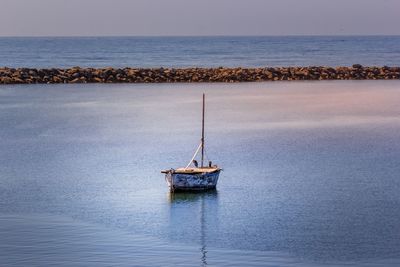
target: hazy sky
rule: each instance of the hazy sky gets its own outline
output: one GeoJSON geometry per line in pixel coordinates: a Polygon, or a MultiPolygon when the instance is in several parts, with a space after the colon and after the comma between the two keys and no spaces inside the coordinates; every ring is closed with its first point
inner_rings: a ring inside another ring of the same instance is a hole
{"type": "Polygon", "coordinates": [[[87,36],[110,35],[272,35],[361,35],[400,34],[400,0],[0,0],[0,36],[87,36]]]}

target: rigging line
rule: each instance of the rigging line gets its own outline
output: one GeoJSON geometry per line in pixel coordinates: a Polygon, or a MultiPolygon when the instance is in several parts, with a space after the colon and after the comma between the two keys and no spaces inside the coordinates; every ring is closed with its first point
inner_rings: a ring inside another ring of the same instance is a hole
{"type": "Polygon", "coordinates": [[[195,158],[199,151],[202,146],[202,142],[201,142],[198,147],[192,158],[189,162],[185,168],[186,169],[189,167],[195,158]]]}

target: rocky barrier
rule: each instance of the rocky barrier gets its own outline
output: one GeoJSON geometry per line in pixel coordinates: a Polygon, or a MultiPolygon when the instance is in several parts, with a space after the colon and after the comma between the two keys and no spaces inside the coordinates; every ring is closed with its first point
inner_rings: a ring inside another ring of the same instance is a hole
{"type": "Polygon", "coordinates": [[[190,82],[243,82],[266,81],[321,80],[365,80],[400,79],[400,67],[366,67],[356,64],[351,67],[286,67],[264,68],[183,68],[179,69],[171,68],[95,68],[85,68],[75,67],[67,69],[52,68],[46,69],[18,68],[0,68],[0,84],[25,84],[48,83],[167,83],[190,82]]]}

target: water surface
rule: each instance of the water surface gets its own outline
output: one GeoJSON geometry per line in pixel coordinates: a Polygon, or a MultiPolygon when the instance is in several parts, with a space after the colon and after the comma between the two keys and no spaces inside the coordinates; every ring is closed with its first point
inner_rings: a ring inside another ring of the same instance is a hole
{"type": "Polygon", "coordinates": [[[323,82],[293,82],[225,84],[103,85],[41,85],[0,87],[0,245],[0,263],[9,266],[60,264],[143,266],[174,265],[181,261],[184,265],[269,266],[349,265],[354,266],[397,266],[400,262],[400,183],[399,178],[400,94],[398,81],[327,81],[323,82]],[[224,167],[217,191],[204,194],[188,194],[170,195],[159,170],[186,165],[199,141],[201,124],[201,95],[204,91],[207,96],[206,131],[207,157],[224,167]]]}
{"type": "Polygon", "coordinates": [[[17,67],[71,67],[75,66],[90,67],[190,67],[217,67],[221,66],[232,67],[301,66],[325,65],[332,66],[349,66],[356,63],[367,65],[390,66],[400,66],[400,36],[268,36],[249,37],[82,37],[4,38],[0,38],[0,66],[17,67]]]}

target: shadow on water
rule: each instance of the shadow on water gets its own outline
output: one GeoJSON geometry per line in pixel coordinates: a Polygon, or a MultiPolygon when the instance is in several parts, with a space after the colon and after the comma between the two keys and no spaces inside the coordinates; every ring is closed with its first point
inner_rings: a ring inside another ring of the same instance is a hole
{"type": "MultiPolygon", "coordinates": [[[[194,231],[198,232],[198,237],[200,242],[201,262],[201,266],[207,266],[207,252],[208,254],[207,245],[207,230],[206,226],[208,222],[207,223],[206,217],[207,211],[214,205],[213,201],[214,202],[218,200],[218,192],[215,188],[214,190],[209,190],[205,192],[187,192],[169,193],[169,198],[171,210],[171,217],[174,217],[173,209],[183,209],[196,212],[196,214],[199,209],[199,216],[195,216],[199,218],[197,218],[191,222],[194,227],[199,227],[194,231]]],[[[177,218],[172,218],[173,220],[177,218]]]]}

